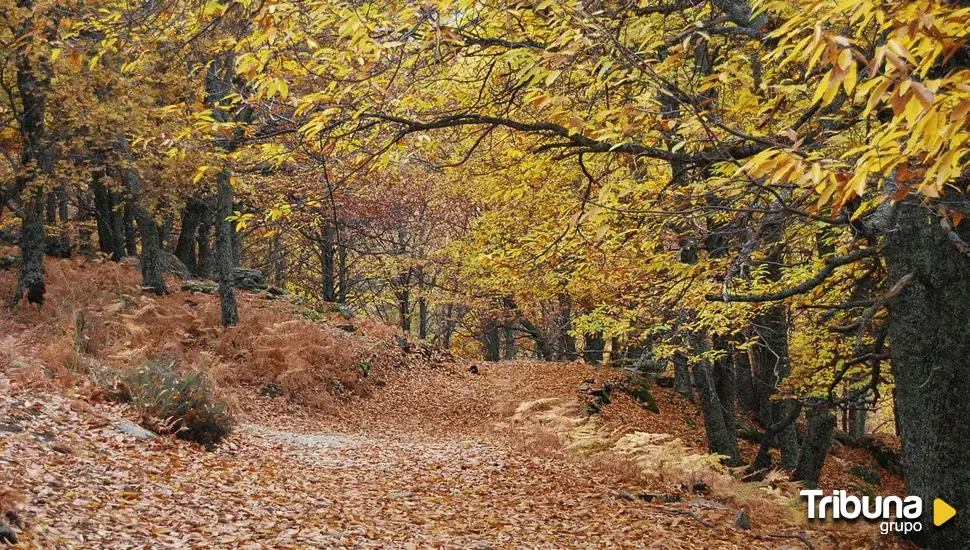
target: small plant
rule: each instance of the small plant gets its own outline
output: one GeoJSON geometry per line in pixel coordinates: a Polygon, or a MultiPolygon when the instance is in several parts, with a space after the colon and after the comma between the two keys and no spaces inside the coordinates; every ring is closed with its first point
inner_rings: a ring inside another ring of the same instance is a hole
{"type": "Polygon", "coordinates": [[[173,433],[180,439],[197,442],[209,450],[230,433],[234,421],[225,403],[215,397],[205,374],[199,371],[181,374],[176,369],[174,360],[151,360],[143,367],[124,377],[123,382],[132,406],[141,414],[143,421],[156,431],[164,433],[173,433]]]}

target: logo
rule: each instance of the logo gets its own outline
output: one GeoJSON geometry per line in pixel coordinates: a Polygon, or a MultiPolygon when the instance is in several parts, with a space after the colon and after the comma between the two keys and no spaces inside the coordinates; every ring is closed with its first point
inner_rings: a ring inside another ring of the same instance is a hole
{"type": "Polygon", "coordinates": [[[934,500],[933,521],[935,526],[939,527],[951,519],[956,515],[956,510],[942,499],[938,498],[934,500]]]}
{"type": "MultiPolygon", "coordinates": [[[[847,494],[844,490],[834,491],[828,496],[823,496],[824,492],[820,490],[801,490],[800,495],[808,499],[808,519],[825,519],[830,518],[837,519],[855,520],[862,517],[868,520],[880,521],[880,533],[885,535],[891,533],[905,534],[922,531],[923,526],[919,519],[922,515],[923,509],[922,498],[914,496],[900,497],[896,496],[858,497],[847,494]]],[[[937,513],[943,512],[935,503],[934,524],[937,513]]]]}

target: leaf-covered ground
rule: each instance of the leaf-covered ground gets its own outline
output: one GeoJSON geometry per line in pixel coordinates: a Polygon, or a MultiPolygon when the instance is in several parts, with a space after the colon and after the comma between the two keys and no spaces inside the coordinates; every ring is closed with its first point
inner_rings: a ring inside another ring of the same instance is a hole
{"type": "MultiPolygon", "coordinates": [[[[704,498],[686,497],[683,503],[648,503],[617,492],[617,482],[606,472],[556,453],[528,452],[505,435],[469,423],[460,429],[442,429],[429,413],[439,392],[431,391],[424,406],[417,394],[412,416],[399,409],[400,402],[386,403],[386,413],[373,413],[377,398],[358,411],[363,419],[369,412],[374,422],[363,422],[357,433],[294,433],[291,426],[242,425],[215,453],[169,438],[142,440],[120,434],[115,425],[126,413],[121,407],[43,392],[18,390],[5,372],[0,380],[0,467],[8,487],[27,497],[20,509],[27,526],[19,535],[24,548],[632,548],[774,548],[802,541],[766,537],[766,527],[775,533],[805,532],[797,526],[758,525],[750,532],[731,527],[735,512],[704,498]],[[706,528],[682,512],[690,510],[716,527],[706,528]]],[[[840,547],[865,534],[809,532],[810,539],[818,548],[840,547]]],[[[440,409],[443,415],[453,415],[457,399],[440,409]]],[[[475,416],[482,411],[473,399],[468,411],[475,416]]],[[[348,430],[354,422],[351,415],[339,422],[348,430]]]]}
{"type": "MultiPolygon", "coordinates": [[[[135,270],[115,264],[51,261],[49,299],[42,310],[22,308],[0,314],[0,511],[13,510],[21,548],[664,548],[890,548],[897,542],[877,536],[873,525],[808,525],[786,501],[791,486],[742,484],[729,475],[682,467],[704,451],[703,422],[695,406],[669,391],[654,388],[661,414],[648,413],[621,393],[593,419],[585,416],[582,387],[597,387],[618,372],[584,365],[526,361],[472,366],[420,346],[403,355],[392,336],[362,321],[354,334],[304,318],[306,312],[283,310],[259,295],[240,295],[243,326],[225,332],[216,328],[218,305],[213,296],[179,293],[157,299],[140,294],[135,270]],[[123,406],[109,403],[82,370],[132,366],[159,353],[187,364],[205,364],[241,414],[239,427],[214,453],[167,436],[143,440],[118,432],[119,421],[138,418],[123,406]],[[661,456],[638,463],[615,451],[620,436],[634,432],[666,436],[661,456]],[[263,397],[259,389],[269,380],[286,388],[287,398],[263,397]],[[733,527],[738,509],[748,512],[753,529],[733,527]],[[364,360],[373,366],[366,373],[357,367],[364,360]],[[804,539],[771,536],[797,534],[804,539]]],[[[823,486],[843,486],[843,465],[872,461],[837,447],[827,462],[823,486]]],[[[0,273],[0,296],[16,282],[11,273],[0,273]]]]}

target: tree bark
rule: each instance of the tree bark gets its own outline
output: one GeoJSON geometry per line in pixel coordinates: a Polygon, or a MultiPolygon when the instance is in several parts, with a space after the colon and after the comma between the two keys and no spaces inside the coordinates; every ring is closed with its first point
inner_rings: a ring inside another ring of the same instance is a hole
{"type": "Polygon", "coordinates": [[[751,412],[758,412],[756,396],[756,382],[753,378],[750,359],[748,350],[736,352],[734,356],[736,378],[737,404],[741,410],[751,412]]]}
{"type": "Polygon", "coordinates": [[[157,295],[163,295],[169,292],[164,279],[165,266],[159,239],[158,225],[153,216],[142,208],[135,206],[135,216],[142,245],[141,254],[139,259],[142,275],[142,285],[157,295]]]}
{"type": "Polygon", "coordinates": [[[137,240],[135,226],[135,215],[133,206],[127,203],[124,207],[123,221],[125,240],[125,245],[124,249],[128,256],[136,256],[138,252],[137,245],[137,240]]]}
{"type": "Polygon", "coordinates": [[[322,277],[322,288],[324,301],[331,302],[337,302],[337,279],[336,275],[335,232],[333,226],[328,220],[323,220],[320,232],[320,254],[322,277]]]}
{"type": "Polygon", "coordinates": [[[602,363],[604,355],[605,345],[605,340],[602,332],[585,335],[585,339],[584,361],[591,364],[598,365],[602,363]]]}
{"type": "Polygon", "coordinates": [[[733,350],[726,338],[721,336],[714,336],[713,343],[716,348],[725,354],[713,362],[712,375],[724,419],[725,428],[731,436],[736,438],[736,405],[737,389],[736,374],[734,368],[733,350]]]}
{"type": "Polygon", "coordinates": [[[824,405],[810,408],[806,414],[808,420],[805,438],[801,447],[792,479],[803,482],[807,488],[817,488],[825,459],[827,455],[832,434],[837,422],[836,417],[828,407],[824,405]]]}
{"type": "Polygon", "coordinates": [[[848,427],[847,431],[848,435],[854,439],[860,439],[866,435],[866,424],[868,411],[865,404],[855,404],[848,410],[848,427]]]}
{"type": "Polygon", "coordinates": [[[338,299],[340,303],[346,304],[349,290],[348,283],[347,248],[342,244],[338,244],[338,299]]]}
{"type": "Polygon", "coordinates": [[[503,359],[508,360],[515,360],[515,337],[514,330],[510,327],[504,327],[504,352],[503,359]]]}
{"type": "Polygon", "coordinates": [[[731,466],[737,466],[741,464],[741,457],[736,434],[729,430],[724,413],[724,407],[718,396],[710,366],[703,361],[698,361],[693,368],[693,377],[697,387],[700,405],[702,409],[706,433],[711,453],[728,456],[724,463],[731,466]]]}
{"type": "Polygon", "coordinates": [[[126,206],[132,209],[141,239],[141,249],[140,264],[142,275],[142,285],[155,294],[162,295],[169,292],[164,279],[166,268],[163,258],[159,236],[158,225],[153,216],[142,206],[138,202],[141,196],[141,178],[131,165],[133,159],[127,138],[122,132],[116,135],[115,146],[121,165],[119,171],[121,181],[126,191],[128,198],[126,206]]]}
{"type": "Polygon", "coordinates": [[[674,389],[686,399],[693,401],[694,397],[693,384],[690,370],[688,364],[688,357],[683,353],[678,351],[673,355],[674,375],[674,389]]]}
{"type": "Polygon", "coordinates": [[[232,273],[234,262],[233,246],[231,234],[233,230],[231,222],[225,219],[232,215],[233,193],[230,181],[230,173],[228,169],[223,169],[217,177],[216,240],[216,263],[219,280],[219,289],[221,312],[221,322],[223,327],[238,325],[239,319],[237,308],[235,288],[232,273]]]}
{"type": "Polygon", "coordinates": [[[113,224],[114,208],[113,194],[107,189],[102,180],[105,174],[103,169],[96,169],[92,175],[92,190],[94,198],[95,213],[98,235],[99,250],[104,254],[109,255],[113,261],[120,261],[124,255],[124,251],[119,242],[121,235],[116,235],[113,224]]]}
{"type": "Polygon", "coordinates": [[[202,279],[211,279],[213,271],[212,237],[213,227],[215,223],[215,214],[211,209],[207,207],[202,217],[196,237],[198,249],[197,266],[197,276],[202,279]]]}
{"type": "Polygon", "coordinates": [[[34,2],[30,0],[19,0],[16,5],[30,15],[22,23],[15,33],[19,45],[14,52],[17,86],[22,106],[20,131],[23,144],[20,169],[15,179],[15,194],[26,193],[20,243],[21,261],[17,287],[12,300],[14,304],[20,301],[25,290],[29,302],[42,305],[46,291],[43,260],[45,242],[44,225],[44,197],[43,188],[37,185],[37,176],[49,174],[53,163],[45,122],[48,81],[44,59],[32,59],[29,46],[34,39],[29,36],[35,31],[33,18],[34,2]]]}
{"type": "Polygon", "coordinates": [[[484,323],[482,336],[482,340],[484,348],[484,359],[491,362],[500,360],[500,348],[499,325],[495,320],[489,319],[484,323]]]}
{"type": "Polygon", "coordinates": [[[44,226],[44,207],[43,194],[37,190],[28,193],[23,205],[24,215],[20,240],[21,260],[17,289],[13,300],[14,304],[21,300],[25,292],[28,302],[43,306],[46,290],[44,265],[43,261],[45,241],[44,226]]]}
{"type": "Polygon", "coordinates": [[[186,266],[193,275],[199,276],[199,271],[196,253],[196,247],[198,231],[205,213],[207,209],[204,202],[195,197],[191,197],[187,200],[181,216],[181,225],[174,253],[186,266]]]}
{"type": "MultiPolygon", "coordinates": [[[[553,352],[550,358],[560,358],[568,361],[572,361],[578,359],[578,354],[576,346],[576,337],[571,335],[572,325],[572,304],[569,296],[565,294],[560,294],[558,299],[560,310],[560,324],[556,333],[559,344],[553,352]]],[[[542,357],[546,357],[545,353],[542,357]]]]}
{"type": "MultiPolygon", "coordinates": [[[[787,307],[781,304],[771,306],[769,310],[756,318],[753,324],[759,339],[753,349],[754,371],[760,412],[759,416],[765,428],[785,416],[793,405],[789,400],[778,400],[772,399],[781,380],[785,379],[789,374],[788,333],[787,307]]],[[[791,424],[780,433],[777,440],[781,451],[781,467],[786,468],[795,468],[798,458],[798,441],[795,425],[791,424]]]]}
{"type": "MultiPolygon", "coordinates": [[[[895,374],[896,408],[903,446],[907,494],[922,497],[925,526],[932,517],[932,499],[941,498],[961,512],[942,528],[929,527],[913,537],[920,545],[935,548],[964,548],[970,539],[970,514],[962,512],[970,508],[970,470],[965,462],[970,445],[970,377],[967,372],[970,341],[970,260],[957,249],[933,212],[921,206],[915,197],[899,202],[884,243],[884,254],[890,287],[913,274],[911,280],[891,302],[889,307],[891,359],[895,374]]],[[[970,226],[962,224],[952,231],[966,243],[970,239],[970,226]]]]}
{"type": "Polygon", "coordinates": [[[419,321],[418,334],[419,339],[424,340],[428,338],[429,322],[429,312],[427,300],[426,298],[422,296],[418,300],[419,321]]]}

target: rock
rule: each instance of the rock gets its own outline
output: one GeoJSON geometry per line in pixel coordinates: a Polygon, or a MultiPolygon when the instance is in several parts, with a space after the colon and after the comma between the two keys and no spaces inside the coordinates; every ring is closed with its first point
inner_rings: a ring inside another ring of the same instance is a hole
{"type": "Polygon", "coordinates": [[[239,268],[234,268],[231,274],[235,287],[242,290],[253,291],[263,290],[267,287],[265,274],[261,271],[257,269],[239,268]]]}
{"type": "Polygon", "coordinates": [[[350,324],[346,324],[342,325],[337,325],[337,329],[338,328],[346,332],[352,333],[357,331],[358,327],[354,325],[350,324]]]}
{"type": "Polygon", "coordinates": [[[738,510],[734,522],[735,527],[746,530],[752,529],[751,523],[747,514],[744,510],[738,510]]]}
{"type": "Polygon", "coordinates": [[[19,262],[19,257],[12,255],[5,255],[0,257],[0,270],[9,270],[17,266],[19,262]]]}
{"type": "Polygon", "coordinates": [[[154,433],[146,429],[145,429],[131,421],[126,419],[118,423],[117,428],[121,433],[133,436],[140,439],[148,439],[156,436],[154,433]]]}
{"type": "Polygon", "coordinates": [[[4,522],[0,521],[0,542],[6,543],[12,545],[16,545],[18,541],[16,534],[11,527],[4,522]]]}
{"type": "Polygon", "coordinates": [[[388,494],[392,498],[397,498],[408,499],[413,497],[415,495],[410,491],[394,491],[388,494]]]}
{"type": "Polygon", "coordinates": [[[267,288],[267,293],[268,297],[273,298],[281,297],[290,294],[285,289],[275,286],[271,286],[267,288]]]}
{"type": "Polygon", "coordinates": [[[185,292],[191,292],[209,294],[215,294],[218,290],[218,286],[216,283],[208,281],[195,281],[191,282],[187,282],[181,285],[181,290],[185,292]]]}
{"type": "Polygon", "coordinates": [[[178,257],[171,253],[163,250],[162,253],[162,257],[166,272],[173,274],[182,280],[189,280],[194,278],[187,267],[178,257]]]}
{"type": "Polygon", "coordinates": [[[588,392],[590,389],[590,385],[587,383],[585,383],[578,386],[577,391],[584,393],[588,392]]]}
{"type": "Polygon", "coordinates": [[[470,373],[475,374],[479,374],[479,369],[477,365],[471,365],[468,370],[469,370],[470,373]]]}

